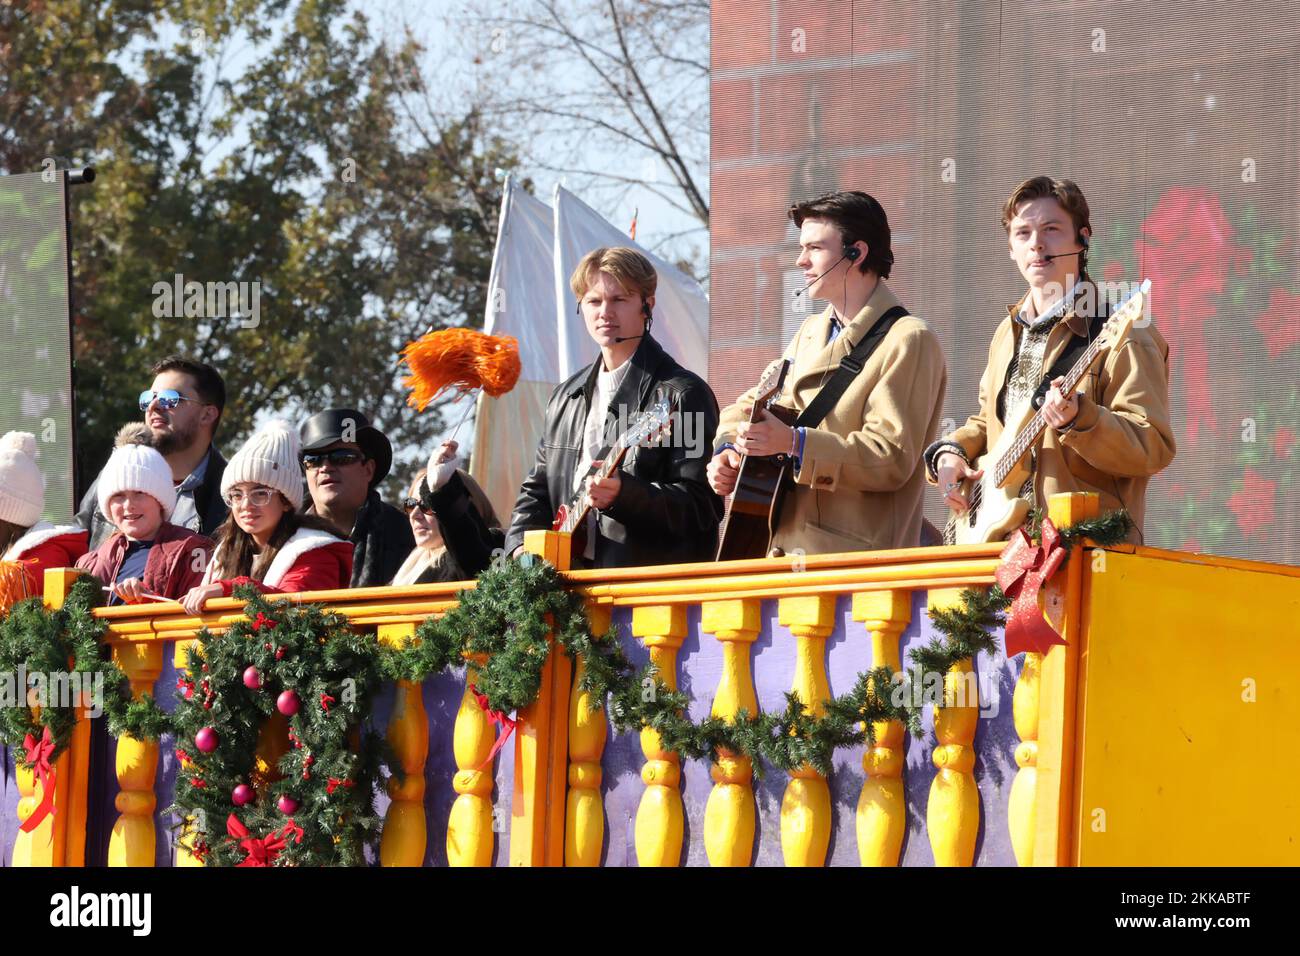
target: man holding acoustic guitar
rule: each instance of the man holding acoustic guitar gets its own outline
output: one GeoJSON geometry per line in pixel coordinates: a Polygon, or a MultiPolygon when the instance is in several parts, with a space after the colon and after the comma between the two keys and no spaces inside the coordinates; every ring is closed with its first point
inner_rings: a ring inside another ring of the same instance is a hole
{"type": "Polygon", "coordinates": [[[1146,317],[1146,284],[1112,311],[1085,270],[1091,219],[1087,202],[1075,182],[1039,176],[1020,183],[1005,202],[1002,217],[1011,256],[1030,288],[995,330],[979,391],[979,410],[955,431],[925,450],[927,481],[938,484],[953,515],[948,531],[955,543],[1001,540],[1017,527],[1031,507],[1043,506],[1051,494],[1080,491],[1099,493],[1102,512],[1125,507],[1136,525],[1132,537],[1140,541],[1147,481],[1172,461],[1176,448],[1168,414],[1168,345],[1146,317]]]}
{"type": "Polygon", "coordinates": [[[946,366],[939,340],[929,326],[902,307],[885,282],[893,263],[890,229],[884,209],[872,196],[857,191],[835,193],[793,206],[788,214],[800,231],[799,265],[808,283],[800,293],[830,302],[829,308],[809,318],[760,382],[723,411],[708,472],[710,486],[720,495],[730,495],[720,539],[719,560],[796,553],[814,554],[916,546],[921,538],[924,474],[921,451],[937,434],[946,384],[946,366]],[[782,383],[783,407],[767,405],[772,381],[782,383]]]}
{"type": "Polygon", "coordinates": [[[525,531],[555,529],[571,533],[572,566],[605,568],[702,561],[712,559],[722,504],[710,491],[705,476],[707,441],[717,427],[718,406],[710,387],[698,376],[679,365],[650,334],[658,277],[648,258],[625,246],[593,249],[577,265],[570,282],[590,337],[601,350],[595,362],[557,387],[550,399],[535,465],[521,487],[504,546],[507,555],[520,552],[525,531]]]}

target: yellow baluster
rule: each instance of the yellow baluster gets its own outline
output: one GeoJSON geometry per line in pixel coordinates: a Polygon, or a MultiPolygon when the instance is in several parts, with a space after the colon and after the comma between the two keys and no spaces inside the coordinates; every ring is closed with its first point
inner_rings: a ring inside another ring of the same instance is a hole
{"type": "MultiPolygon", "coordinates": [[[[639,866],[679,866],[684,832],[684,820],[680,789],[681,772],[677,755],[663,749],[658,732],[645,727],[641,732],[641,745],[647,761],[643,767],[642,778],[646,787],[639,805],[635,825],[635,844],[639,866]]],[[[660,680],[671,689],[677,689],[676,656],[686,634],[686,613],[683,605],[636,607],[633,612],[633,634],[649,648],[651,660],[658,668],[660,680]]]]}
{"type": "MultiPolygon", "coordinates": [[[[936,866],[969,866],[973,864],[980,812],[978,792],[973,773],[975,757],[974,740],[979,714],[978,690],[972,660],[952,667],[943,679],[944,692],[943,706],[935,708],[934,719],[936,742],[932,757],[938,772],[932,782],[927,807],[927,828],[936,866]]],[[[959,588],[929,591],[928,608],[951,607],[959,603],[959,588]]]]}
{"type": "MultiPolygon", "coordinates": [[[[174,867],[201,867],[205,864],[193,854],[194,833],[190,825],[193,817],[189,817],[176,840],[174,867]]],[[[179,676],[193,677],[188,668],[188,648],[195,642],[190,640],[175,641],[173,657],[173,664],[179,676]]],[[[191,763],[182,760],[177,772],[178,778],[185,773],[191,763]]],[[[193,742],[178,741],[176,743],[178,749],[184,750],[193,746],[193,742]]]]}
{"type": "MultiPolygon", "coordinates": [[[[783,598],[778,601],[779,622],[795,635],[797,655],[793,689],[804,706],[805,712],[819,717],[824,711],[824,702],[831,697],[825,663],[825,641],[834,628],[835,597],[831,595],[783,598]]],[[[826,780],[809,765],[792,772],[783,799],[781,811],[782,853],[787,866],[823,866],[829,845],[831,826],[831,810],[829,790],[826,780]]]]}
{"type": "MultiPolygon", "coordinates": [[[[66,749],[54,762],[55,796],[52,812],[30,833],[19,831],[16,835],[11,860],[15,867],[83,866],[89,782],[88,778],[90,725],[82,708],[88,703],[87,694],[81,693],[77,702],[76,723],[66,749]]],[[[20,746],[13,748],[20,798],[16,810],[21,825],[43,800],[44,793],[34,773],[21,767],[27,751],[20,746]]],[[[51,610],[61,608],[70,589],[82,572],[71,569],[47,569],[44,573],[44,604],[51,610]]],[[[39,715],[39,706],[33,712],[39,715]]]]}
{"type": "MultiPolygon", "coordinates": [[[[706,807],[704,822],[704,841],[710,865],[717,867],[745,867],[750,865],[755,831],[755,808],[752,787],[752,765],[750,759],[723,749],[710,773],[714,782],[706,807]]],[[[756,600],[730,600],[703,603],[701,630],[714,634],[723,647],[722,671],[711,711],[712,715],[733,722],[737,712],[743,708],[752,716],[759,712],[750,663],[751,647],[760,630],[760,602],[756,600]]]]}
{"type": "MultiPolygon", "coordinates": [[[[567,809],[565,824],[565,865],[573,867],[599,867],[604,835],[604,814],[601,787],[602,776],[601,759],[607,736],[607,725],[603,705],[592,711],[590,693],[578,691],[585,664],[579,658],[570,697],[569,722],[569,755],[567,809]]],[[[600,635],[609,628],[611,610],[607,607],[589,607],[588,620],[593,633],[600,635]]]]}
{"type": "Polygon", "coordinates": [[[497,732],[489,716],[479,705],[470,686],[476,681],[479,667],[487,661],[483,655],[475,655],[466,670],[466,684],[454,726],[453,750],[458,769],[453,779],[453,787],[458,795],[450,811],[446,842],[449,866],[486,867],[491,865],[494,840],[492,825],[492,810],[493,768],[489,763],[478,770],[489,754],[497,732]]]}
{"type": "MultiPolygon", "coordinates": [[[[387,727],[387,739],[405,776],[400,783],[395,775],[387,784],[390,801],[381,838],[380,861],[382,866],[401,867],[418,867],[423,865],[427,843],[427,823],[424,805],[426,764],[429,733],[421,683],[405,680],[396,682],[393,707],[387,727]]],[[[375,634],[380,643],[401,646],[412,637],[416,624],[379,625],[375,634]]]]}
{"type": "Polygon", "coordinates": [[[1008,818],[1013,849],[1018,865],[1027,866],[1032,864],[1036,813],[1039,699],[1040,679],[1043,656],[1038,653],[1026,652],[1013,697],[1013,723],[1022,742],[1015,749],[1014,757],[1018,768],[1008,798],[1008,818]]]}
{"type": "MultiPolygon", "coordinates": [[[[107,863],[111,867],[149,867],[155,864],[155,833],[154,814],[157,802],[154,787],[159,748],[157,742],[145,742],[126,735],[117,741],[116,770],[120,790],[114,803],[120,814],[111,833],[107,863]]],[[[137,698],[151,690],[162,670],[163,642],[156,640],[114,645],[113,655],[128,677],[133,695],[137,698]]]]}
{"type": "MultiPolygon", "coordinates": [[[[906,809],[903,773],[906,757],[905,730],[900,721],[881,721],[874,724],[875,743],[863,754],[863,767],[866,775],[857,808],[856,825],[860,861],[863,866],[897,866],[906,830],[906,809]]],[[[872,638],[872,668],[888,666],[897,674],[901,670],[899,640],[910,621],[911,593],[905,589],[857,593],[853,599],[853,619],[864,623],[872,638]]],[[[877,694],[888,695],[893,688],[873,688],[877,694]]]]}

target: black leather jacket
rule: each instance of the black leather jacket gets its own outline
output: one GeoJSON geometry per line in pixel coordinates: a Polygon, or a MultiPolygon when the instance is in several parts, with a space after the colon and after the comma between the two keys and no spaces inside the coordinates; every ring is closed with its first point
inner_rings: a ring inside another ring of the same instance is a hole
{"type": "MultiPolygon", "coordinates": [[[[709,386],[698,376],[678,365],[648,333],[631,359],[632,366],[611,399],[606,421],[605,445],[617,440],[619,425],[663,396],[674,406],[673,430],[660,446],[631,448],[621,466],[621,492],[610,508],[600,512],[593,567],[624,567],[713,560],[723,503],[708,486],[705,471],[719,419],[718,404],[709,386]]],[[[557,509],[573,497],[575,471],[582,459],[583,434],[600,364],[599,360],[560,385],[551,396],[535,465],[521,487],[504,546],[507,555],[521,544],[526,530],[551,529],[557,509]]],[[[587,566],[578,554],[573,556],[574,567],[587,566]]]]}

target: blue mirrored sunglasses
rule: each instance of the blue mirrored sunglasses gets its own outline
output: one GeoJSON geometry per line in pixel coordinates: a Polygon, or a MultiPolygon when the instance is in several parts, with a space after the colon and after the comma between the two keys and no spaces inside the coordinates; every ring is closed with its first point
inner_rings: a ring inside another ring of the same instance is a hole
{"type": "Polygon", "coordinates": [[[180,395],[175,389],[152,390],[146,389],[140,393],[138,403],[141,411],[146,411],[155,399],[162,408],[168,410],[174,409],[183,401],[197,401],[180,395]]]}

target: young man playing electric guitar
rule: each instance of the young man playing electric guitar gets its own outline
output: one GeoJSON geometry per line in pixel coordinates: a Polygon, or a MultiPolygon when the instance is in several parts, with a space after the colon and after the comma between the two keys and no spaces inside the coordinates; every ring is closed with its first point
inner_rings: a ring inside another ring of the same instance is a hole
{"type": "Polygon", "coordinates": [[[995,330],[979,392],[979,409],[962,427],[925,449],[927,480],[938,485],[955,517],[967,514],[969,489],[985,475],[976,460],[999,442],[1009,414],[1032,402],[1048,426],[1027,457],[1030,475],[1018,493],[1033,507],[1043,507],[1051,494],[1079,491],[1099,493],[1102,512],[1125,507],[1136,525],[1131,537],[1140,541],[1147,481],[1172,461],[1176,448],[1168,414],[1168,345],[1148,320],[1135,323],[1119,346],[1106,352],[1068,395],[1063,393],[1064,365],[1101,330],[1107,303],[1085,271],[1091,218],[1087,201],[1075,182],[1039,176],[1020,183],[1005,202],[1001,220],[1008,237],[1009,253],[1030,288],[995,330]]]}
{"type": "MultiPolygon", "coordinates": [[[[788,215],[801,231],[798,263],[808,283],[801,294],[830,302],[826,310],[805,320],[783,355],[790,363],[781,404],[799,414],[790,425],[766,408],[750,415],[759,387],[751,388],[723,412],[707,474],[712,487],[720,496],[735,492],[743,456],[789,456],[791,484],[771,519],[767,553],[832,553],[917,546],[921,537],[924,478],[920,452],[937,433],[946,385],[946,366],[938,338],[925,322],[907,313],[885,282],[894,261],[889,224],[883,207],[865,192],[838,192],[792,206],[788,215]]],[[[721,558],[744,556],[725,552],[721,558]]]]}
{"type": "Polygon", "coordinates": [[[707,442],[718,424],[718,405],[710,388],[700,377],[680,366],[650,334],[658,275],[647,258],[629,247],[593,249],[578,265],[570,280],[589,334],[601,351],[596,361],[557,387],[551,397],[535,465],[521,487],[504,546],[507,555],[520,552],[526,530],[551,529],[562,505],[573,526],[572,566],[605,568],[691,562],[712,559],[722,506],[706,482],[707,442]],[[622,437],[639,432],[625,423],[656,416],[661,423],[671,410],[671,431],[656,445],[633,440],[620,465],[604,461],[622,437]]]}

